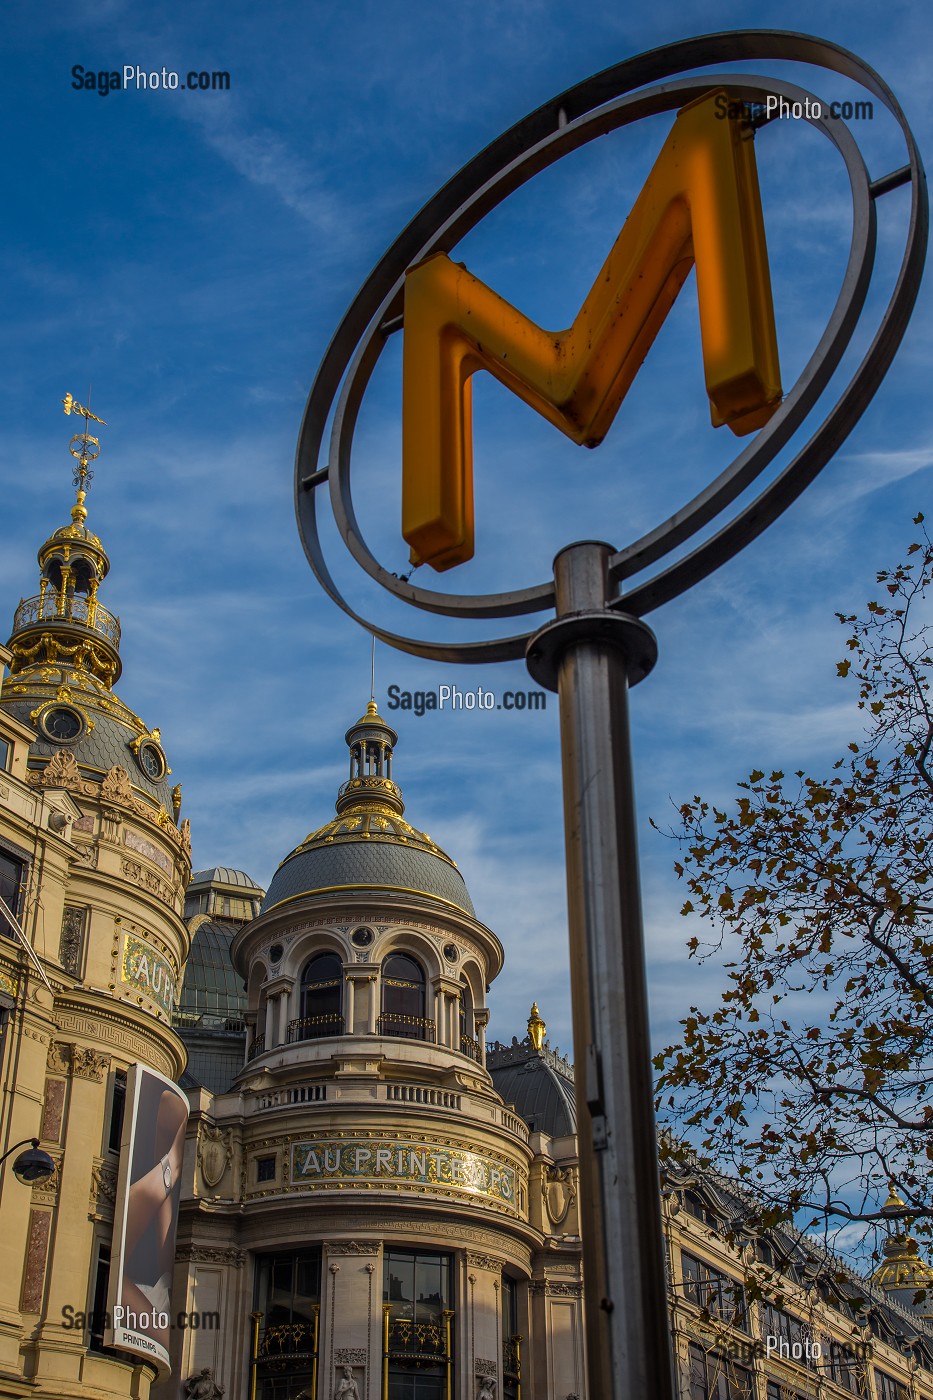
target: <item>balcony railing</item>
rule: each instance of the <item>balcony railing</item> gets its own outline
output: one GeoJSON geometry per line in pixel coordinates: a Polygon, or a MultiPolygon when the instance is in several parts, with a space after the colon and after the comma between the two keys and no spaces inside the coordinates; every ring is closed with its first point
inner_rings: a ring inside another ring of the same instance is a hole
{"type": "MultiPolygon", "coordinates": [[[[264,1325],[264,1315],[260,1312],[251,1313],[253,1328],[250,1364],[250,1400],[264,1400],[265,1396],[277,1396],[282,1393],[279,1378],[286,1378],[305,1394],[317,1395],[319,1324],[319,1306],[313,1305],[311,1319],[264,1325]],[[301,1387],[301,1382],[309,1382],[306,1390],[301,1387]]],[[[289,1384],[289,1394],[294,1392],[289,1384]]]]}
{"type": "Polygon", "coordinates": [[[377,1033],[382,1036],[410,1039],[435,1043],[436,1039],[435,1021],[424,1018],[398,1014],[384,1014],[377,1019],[377,1033]]]}
{"type": "Polygon", "coordinates": [[[41,621],[59,620],[77,623],[107,639],[115,648],[119,649],[121,630],[119,620],[94,598],[75,593],[61,593],[51,589],[42,594],[21,601],[14,614],[13,633],[19,632],[41,621]]]}
{"type": "Polygon", "coordinates": [[[337,1014],[327,1014],[290,1020],[287,1029],[287,1044],[332,1036],[343,1035],[345,1030],[345,1017],[337,1014]]]}
{"type": "Polygon", "coordinates": [[[265,1051],[265,1034],[255,1037],[249,1049],[248,1055],[248,1059],[251,1060],[261,1054],[265,1051]]]}
{"type": "Polygon", "coordinates": [[[523,1339],[520,1333],[503,1339],[502,1369],[503,1373],[503,1400],[521,1400],[521,1343],[523,1339]]]}
{"type": "Polygon", "coordinates": [[[461,1053],[471,1058],[476,1062],[480,1062],[480,1044],[474,1039],[464,1034],[460,1036],[460,1043],[461,1053]]]}
{"type": "Polygon", "coordinates": [[[442,1369],[445,1400],[452,1400],[452,1324],[455,1314],[453,1310],[443,1309],[435,1319],[415,1320],[393,1314],[393,1303],[383,1304],[383,1377],[382,1400],[389,1400],[390,1388],[390,1372],[397,1372],[399,1368],[423,1371],[432,1368],[442,1369]]]}

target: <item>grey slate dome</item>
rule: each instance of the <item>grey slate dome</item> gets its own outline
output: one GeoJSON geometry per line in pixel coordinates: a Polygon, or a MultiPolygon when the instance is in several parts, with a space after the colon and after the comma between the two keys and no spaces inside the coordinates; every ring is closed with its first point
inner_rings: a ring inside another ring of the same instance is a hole
{"type": "Polygon", "coordinates": [[[552,1137],[562,1137],[576,1133],[576,1098],[573,1066],[559,1052],[551,1050],[545,1041],[546,1026],[534,1002],[528,1022],[528,1037],[520,1042],[514,1036],[510,1046],[494,1042],[488,1049],[487,1064],[496,1090],[506,1103],[511,1105],[532,1131],[545,1133],[552,1137]]]}
{"type": "Polygon", "coordinates": [[[262,905],[263,913],[289,899],[326,890],[355,889],[395,889],[426,895],[450,904],[472,916],[475,910],[460,873],[451,858],[425,834],[403,820],[404,805],[399,787],[391,779],[392,753],[398,736],[379,715],[374,701],[370,701],[365,715],[346,733],[350,752],[350,779],[339,789],[335,818],[309,835],[278,867],[262,905]]]}

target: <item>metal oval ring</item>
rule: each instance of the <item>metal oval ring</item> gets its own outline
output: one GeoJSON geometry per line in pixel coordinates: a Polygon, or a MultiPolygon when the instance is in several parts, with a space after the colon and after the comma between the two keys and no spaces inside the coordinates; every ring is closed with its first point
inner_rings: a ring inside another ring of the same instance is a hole
{"type": "MultiPolygon", "coordinates": [[[[434,659],[482,662],[521,657],[530,634],[465,643],[420,641],[386,631],[358,615],[341,596],[324,561],[316,523],[315,490],[308,489],[302,462],[317,460],[325,421],[340,383],[344,381],[334,419],[327,474],[335,518],[348,549],[366,572],[388,591],[423,610],[461,617],[506,617],[541,611],[553,603],[552,583],[510,593],[471,596],[443,594],[409,585],[384,569],[366,547],[353,510],[349,481],[352,437],[362,397],[386,339],[385,322],[399,306],[406,267],[432,251],[450,248],[507,195],[537,172],[602,133],[680,105],[717,84],[750,101],[773,93],[799,102],[813,95],[795,86],[755,75],[721,75],[685,78],[602,103],[527,146],[496,170],[481,165],[504,138],[465,167],[423,210],[396,241],[354,302],[328,351],[309,398],[298,449],[296,504],[304,546],[317,577],[334,601],[370,631],[398,649],[434,659]],[[458,185],[479,163],[485,176],[417,248],[411,249],[411,229],[428,222],[437,203],[454,199],[458,185]],[[372,304],[374,288],[384,295],[354,353],[347,340],[361,302],[372,304]]],[[[617,606],[636,614],[660,605],[728,559],[794,500],[842,442],[880,381],[902,335],[919,285],[926,235],[925,189],[914,141],[898,104],[878,76],[847,51],[801,35],[709,36],[720,61],[727,57],[714,42],[733,39],[796,41],[836,59],[827,66],[849,75],[880,97],[900,125],[908,148],[913,199],[909,235],[898,282],[873,343],[831,413],[798,455],[750,505],[690,555],[618,600],[617,606]],[[859,404],[855,392],[868,381],[870,389],[859,404]]],[[[874,199],[864,164],[852,135],[843,124],[810,117],[839,150],[846,165],[853,201],[853,234],[846,271],[833,314],[814,353],[774,418],[712,483],[667,522],[612,557],[613,573],[617,580],[643,570],[709,522],[761,473],[810,412],[836,369],[858,321],[871,277],[874,243],[874,199]]],[[[547,108],[540,108],[505,136],[535,130],[547,108]]],[[[573,88],[561,100],[581,99],[605,74],[573,88]]],[[[750,52],[746,46],[742,56],[807,58],[799,53],[750,52]]],[[[658,60],[668,49],[642,57],[658,60]]]]}

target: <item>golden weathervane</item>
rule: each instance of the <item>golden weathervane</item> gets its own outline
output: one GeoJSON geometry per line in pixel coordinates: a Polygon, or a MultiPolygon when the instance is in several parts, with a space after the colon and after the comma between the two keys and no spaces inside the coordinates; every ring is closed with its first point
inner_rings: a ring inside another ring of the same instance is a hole
{"type": "MultiPolygon", "coordinates": [[[[74,473],[73,484],[79,492],[87,490],[94,474],[89,468],[89,462],[96,460],[100,451],[99,439],[90,433],[89,426],[90,420],[107,427],[104,420],[76,401],[71,393],[67,393],[62,401],[64,413],[68,415],[74,413],[83,417],[85,421],[85,431],[74,436],[70,441],[69,450],[78,463],[74,473]]],[[[87,395],[90,403],[90,387],[87,395]]]]}

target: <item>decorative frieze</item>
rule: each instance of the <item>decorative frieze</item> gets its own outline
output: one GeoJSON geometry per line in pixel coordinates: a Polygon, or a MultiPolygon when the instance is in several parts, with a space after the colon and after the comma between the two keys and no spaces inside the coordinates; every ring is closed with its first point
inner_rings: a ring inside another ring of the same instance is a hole
{"type": "Polygon", "coordinates": [[[193,1263],[216,1263],[241,1268],[246,1264],[247,1251],[235,1246],[211,1246],[191,1243],[179,1245],[176,1251],[176,1259],[193,1263]]]}
{"type": "Polygon", "coordinates": [[[360,1241],[353,1240],[349,1241],[325,1242],[329,1254],[341,1256],[376,1256],[380,1251],[382,1244],[378,1241],[360,1241]]]}
{"type": "Polygon", "coordinates": [[[501,1273],[502,1269],[502,1261],[490,1255],[468,1251],[466,1257],[468,1266],[494,1272],[501,1273]]]}

